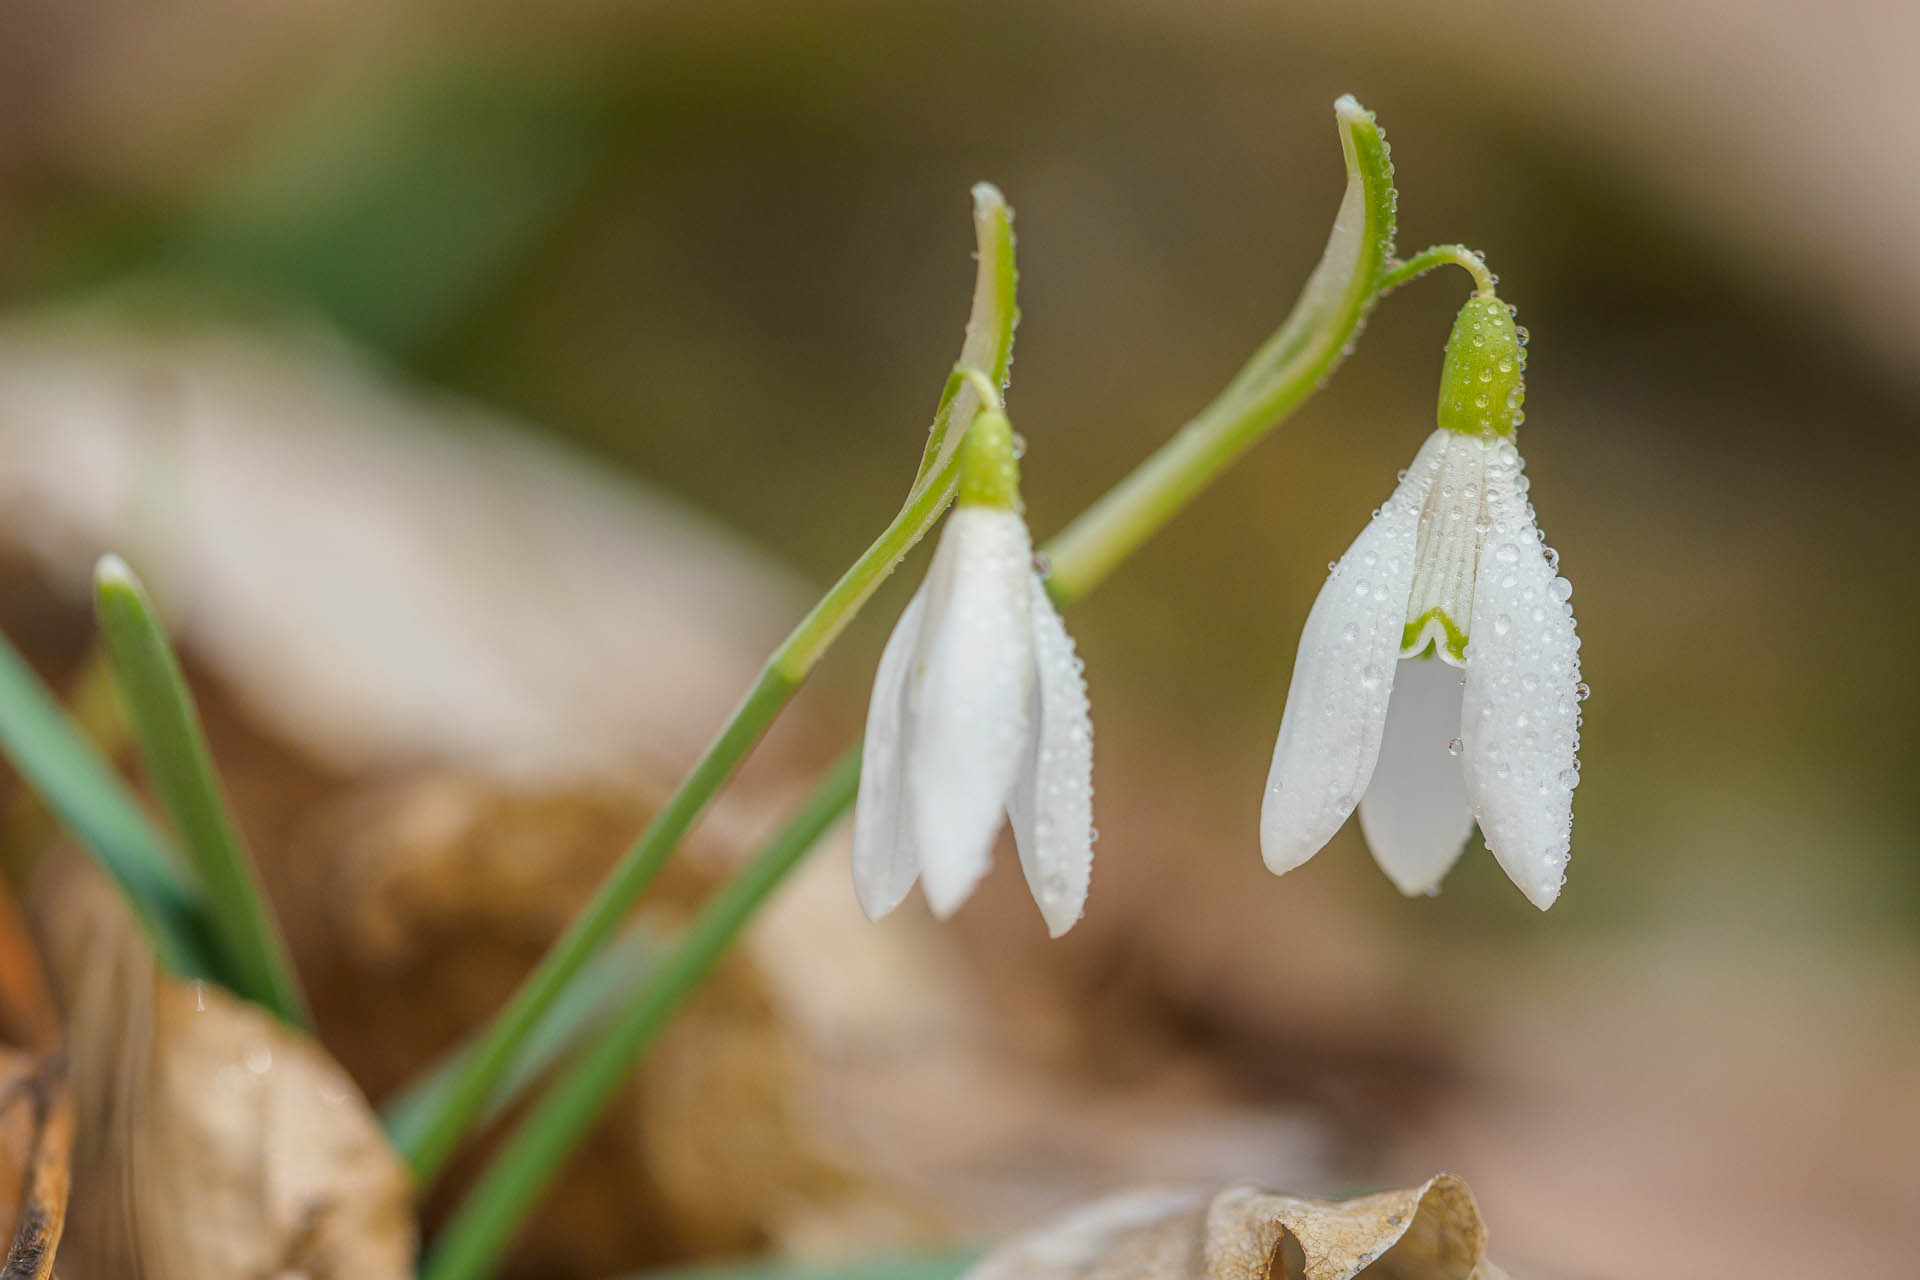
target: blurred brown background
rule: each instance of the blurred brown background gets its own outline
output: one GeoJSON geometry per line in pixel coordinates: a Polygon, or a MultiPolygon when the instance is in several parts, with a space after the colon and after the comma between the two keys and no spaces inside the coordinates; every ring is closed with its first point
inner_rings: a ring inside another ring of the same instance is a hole
{"type": "MultiPolygon", "coordinates": [[[[1355,4],[547,4],[16,0],[0,16],[0,295],[10,310],[0,407],[10,542],[57,597],[68,550],[129,531],[60,485],[99,452],[36,382],[54,350],[127,374],[121,346],[207,332],[344,346],[395,396],[453,395],[443,430],[495,412],[650,485],[734,533],[763,574],[751,625],[718,626],[740,650],[686,706],[614,700],[622,728],[590,725],[594,688],[633,685],[614,643],[566,656],[565,601],[526,601],[583,693],[567,714],[612,757],[678,760],[717,723],[760,647],[892,514],[958,338],[969,283],[967,186],[991,178],[1017,209],[1023,308],[1011,395],[1035,534],[1053,533],[1205,401],[1283,315],[1319,251],[1342,181],[1329,103],[1347,90],[1377,111],[1395,148],[1402,249],[1457,238],[1485,250],[1533,335],[1525,447],[1540,515],[1573,583],[1590,684],[1571,880],[1550,915],[1533,911],[1475,843],[1436,901],[1400,900],[1350,833],[1284,881],[1258,864],[1257,805],[1300,626],[1322,575],[1430,429],[1441,343],[1467,283],[1443,272],[1384,304],[1337,380],[1071,617],[1095,701],[1100,842],[1088,919],[1052,946],[1006,866],[945,935],[1030,1108],[974,1150],[900,1136],[956,1123],[936,1089],[827,1100],[883,1176],[943,1202],[962,1235],[1005,1232],[1086,1191],[1145,1178],[1289,1177],[1300,1191],[1413,1180],[1446,1166],[1473,1184],[1511,1267],[1555,1276],[1910,1275],[1905,1228],[1920,1203],[1920,835],[1916,570],[1908,486],[1920,456],[1920,92],[1909,68],[1920,11],[1898,3],[1355,4]]],[[[824,667],[762,777],[767,813],[860,722],[871,666],[909,586],[891,584],[824,667]]],[[[393,472],[364,413],[333,472],[286,482],[357,528],[359,473],[459,485],[460,452],[393,472]]],[[[273,684],[276,657],[236,586],[225,631],[196,650],[211,679],[273,684]]],[[[330,426],[260,410],[258,435],[323,448],[330,426]]],[[[135,447],[116,475],[128,494],[167,488],[135,447]]],[[[56,628],[35,653],[53,673],[72,666],[56,628]]],[[[393,763],[374,752],[337,769],[365,781],[393,763]]],[[[461,757],[414,742],[400,760],[461,757]]]]}

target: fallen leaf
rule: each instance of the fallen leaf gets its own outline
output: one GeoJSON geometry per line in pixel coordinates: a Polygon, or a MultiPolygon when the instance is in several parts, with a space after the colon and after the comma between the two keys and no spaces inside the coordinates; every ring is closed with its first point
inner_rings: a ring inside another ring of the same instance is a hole
{"type": "Polygon", "coordinates": [[[149,1276],[171,1280],[245,1280],[294,1274],[313,1280],[393,1280],[412,1275],[415,1241],[408,1177],[352,1080],[319,1046],[262,1011],[209,984],[177,981],[155,972],[151,953],[113,889],[76,855],[57,861],[37,896],[50,971],[65,1000],[77,1101],[76,1207],[83,1220],[60,1259],[67,1278],[149,1276]]]}
{"type": "Polygon", "coordinates": [[[1231,1185],[1213,1194],[1181,1189],[1147,1189],[1121,1194],[1080,1209],[990,1255],[966,1275],[965,1280],[1355,1280],[1504,1280],[1503,1274],[1484,1258],[1486,1231],[1467,1186],[1455,1176],[1441,1173],[1420,1186],[1341,1201],[1328,1201],[1270,1192],[1250,1185],[1231,1185]]]}
{"type": "MultiPolygon", "coordinates": [[[[385,785],[362,788],[310,818],[286,863],[329,946],[328,969],[311,987],[319,1023],[357,1077],[383,1096],[480,1026],[569,920],[657,805],[636,787],[510,783],[472,771],[420,771],[385,785]]],[[[828,1155],[802,1109],[805,1050],[762,977],[767,962],[744,950],[731,956],[655,1045],[591,1141],[576,1157],[517,1246],[516,1257],[543,1274],[599,1275],[704,1254],[739,1254],[818,1235],[828,1222],[897,1222],[912,1215],[828,1155]]],[[[691,847],[665,865],[634,914],[650,936],[670,938],[715,889],[733,840],[706,827],[691,847]]],[[[471,1167],[462,1161],[426,1205],[429,1222],[471,1167]]]]}

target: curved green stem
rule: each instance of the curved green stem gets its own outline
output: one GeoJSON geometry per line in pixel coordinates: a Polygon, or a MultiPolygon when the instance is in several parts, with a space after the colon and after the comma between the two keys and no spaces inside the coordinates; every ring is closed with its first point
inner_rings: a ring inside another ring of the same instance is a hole
{"type": "Polygon", "coordinates": [[[1445,244],[1430,247],[1411,257],[1390,264],[1381,282],[1380,291],[1385,294],[1442,265],[1456,265],[1468,271],[1474,278],[1478,295],[1493,295],[1497,281],[1479,252],[1460,244],[1445,244]]]}
{"type": "Polygon", "coordinates": [[[1224,390],[1169,441],[1065,529],[1044,549],[1051,566],[1048,588],[1056,602],[1065,603],[1086,592],[1191,502],[1198,493],[1319,388],[1343,359],[1380,292],[1394,236],[1394,189],[1384,139],[1371,115],[1349,96],[1336,103],[1350,182],[1323,257],[1289,317],[1224,390]]]}
{"type": "MultiPolygon", "coordinates": [[[[447,1086],[428,1107],[405,1111],[389,1134],[422,1190],[429,1186],[497,1090],[542,1019],[591,958],[610,940],[631,908],[713,797],[782,709],[835,638],[884,579],[931,526],[952,497],[958,465],[958,445],[982,400],[970,375],[957,372],[947,380],[916,480],[901,511],[770,657],[755,684],[683,782],[598,887],[594,895],[491,1022],[447,1086]]],[[[979,265],[960,369],[985,369],[995,384],[1005,384],[1016,317],[1011,213],[997,190],[983,184],[974,190],[979,265]]]]}
{"type": "MultiPolygon", "coordinates": [[[[1044,549],[1052,565],[1048,588],[1057,602],[1068,603],[1088,593],[1133,549],[1164,524],[1226,467],[1316,389],[1347,351],[1381,288],[1392,245],[1394,196],[1384,140],[1370,114],[1349,96],[1335,104],[1350,180],[1324,257],[1288,319],[1214,403],[1044,549]]],[[[549,1089],[492,1160],[442,1232],[422,1273],[423,1280],[470,1280],[488,1273],[543,1190],[631,1071],[640,1054],[746,925],[759,904],[852,803],[858,787],[858,747],[844,755],[787,826],[701,911],[674,954],[616,1016],[608,1032],[549,1089]]]]}

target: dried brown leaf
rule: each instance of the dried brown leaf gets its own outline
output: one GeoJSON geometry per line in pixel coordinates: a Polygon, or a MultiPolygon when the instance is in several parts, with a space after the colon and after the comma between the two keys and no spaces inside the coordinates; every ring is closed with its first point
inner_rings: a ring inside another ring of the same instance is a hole
{"type": "MultiPolygon", "coordinates": [[[[309,820],[288,865],[302,877],[297,896],[315,905],[309,923],[328,940],[329,964],[311,988],[320,1022],[357,1076],[376,1090],[397,1086],[486,1019],[571,917],[656,806],[635,787],[516,785],[468,771],[422,771],[383,786],[362,788],[309,820]]],[[[824,1215],[867,1214],[880,1193],[843,1170],[811,1129],[800,1105],[804,1050],[796,1045],[791,1020],[765,990],[762,964],[745,952],[731,956],[649,1053],[596,1135],[571,1164],[523,1238],[517,1256],[542,1274],[602,1275],[706,1253],[744,1253],[814,1231],[824,1215]]],[[[714,862],[732,843],[706,827],[686,855],[669,862],[642,900],[635,919],[663,939],[680,928],[719,883],[714,862]]],[[[444,1193],[428,1203],[428,1219],[444,1204],[444,1193]]],[[[458,1187],[464,1163],[447,1182],[458,1187]]]]}
{"type": "Polygon", "coordinates": [[[1420,1186],[1335,1202],[1275,1193],[1248,1185],[1233,1185],[1214,1193],[1152,1189],[1127,1193],[1087,1206],[993,1253],[970,1272],[966,1280],[1355,1280],[1505,1280],[1484,1257],[1486,1231],[1466,1184],[1450,1174],[1440,1174],[1420,1186]]]}
{"type": "Polygon", "coordinates": [[[173,1280],[252,1280],[264,1276],[299,1275],[315,1280],[377,1280],[411,1276],[415,1244],[408,1177],[355,1085],[322,1048],[262,1011],[209,984],[177,982],[155,973],[150,951],[113,891],[84,862],[68,857],[38,895],[49,966],[68,1014],[78,1107],[77,1212],[85,1214],[60,1262],[68,1278],[142,1276],[173,1280]]]}

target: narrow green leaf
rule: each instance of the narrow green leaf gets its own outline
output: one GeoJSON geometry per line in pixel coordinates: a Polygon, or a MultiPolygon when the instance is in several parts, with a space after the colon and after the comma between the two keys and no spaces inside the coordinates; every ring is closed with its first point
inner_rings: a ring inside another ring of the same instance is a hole
{"type": "Polygon", "coordinates": [[[179,860],[109,763],[82,734],[10,643],[0,636],[0,747],[21,776],[122,890],[166,970],[181,977],[216,977],[203,949],[204,921],[196,890],[181,871],[179,860]]]}
{"type": "MultiPolygon", "coordinates": [[[[475,1121],[484,1126],[506,1110],[559,1059],[603,1026],[608,1016],[655,970],[660,944],[635,928],[610,943],[545,1012],[475,1121]]],[[[380,1116],[395,1148],[406,1151],[417,1145],[432,1117],[439,1112],[479,1043],[478,1032],[384,1104],[380,1116]]]]}
{"type": "Polygon", "coordinates": [[[136,577],[116,555],[101,558],[95,573],[96,606],[106,650],[149,774],[201,880],[216,949],[231,968],[229,986],[296,1027],[307,1027],[305,1005],[279,930],[221,794],[196,711],[173,652],[136,577]]]}

